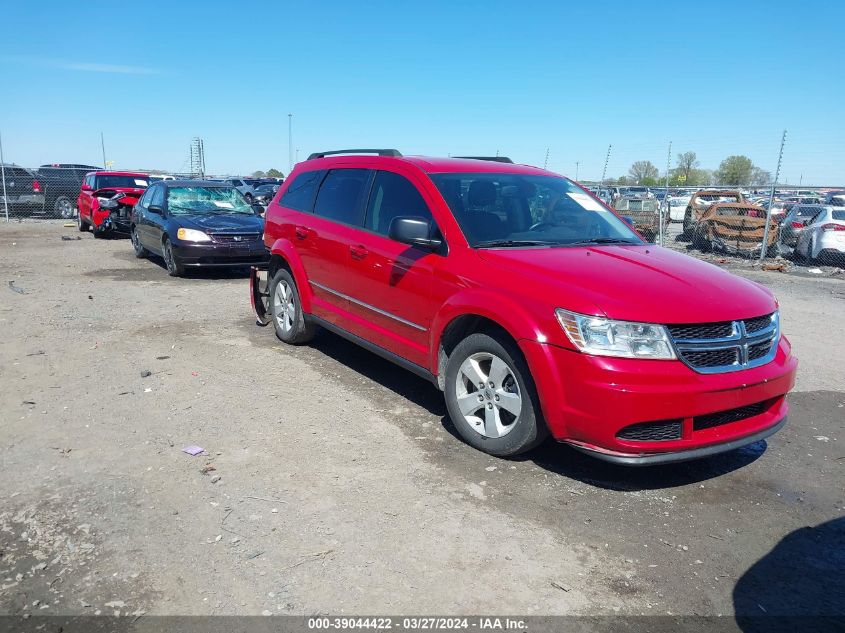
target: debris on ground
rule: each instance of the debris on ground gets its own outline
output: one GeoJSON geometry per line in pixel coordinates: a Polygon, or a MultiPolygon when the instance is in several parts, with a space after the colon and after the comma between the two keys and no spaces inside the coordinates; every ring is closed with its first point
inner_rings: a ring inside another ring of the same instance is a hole
{"type": "Polygon", "coordinates": [[[164,355],[160,356],[158,356],[157,355],[156,360],[166,360],[170,358],[170,356],[164,355]]]}
{"type": "Polygon", "coordinates": [[[219,482],[222,478],[222,476],[220,475],[216,475],[211,478],[211,483],[213,484],[219,482]]]}
{"type": "Polygon", "coordinates": [[[22,288],[15,286],[15,282],[13,281],[9,281],[8,283],[8,287],[13,291],[19,294],[27,294],[27,292],[22,288]]]}
{"type": "Polygon", "coordinates": [[[555,588],[559,589],[565,592],[569,592],[571,589],[565,585],[556,581],[551,581],[551,586],[555,588]]]}
{"type": "Polygon", "coordinates": [[[140,372],[141,377],[143,378],[148,377],[152,375],[152,372],[148,370],[144,370],[140,372]]]}
{"type": "Polygon", "coordinates": [[[204,475],[216,470],[216,468],[213,464],[209,463],[207,463],[200,469],[200,473],[204,475]]]}
{"type": "Polygon", "coordinates": [[[762,270],[766,271],[770,271],[783,272],[787,269],[787,264],[784,262],[775,262],[771,263],[766,263],[762,265],[762,270]]]}
{"type": "Polygon", "coordinates": [[[811,268],[806,271],[813,274],[821,274],[824,272],[819,268],[811,268]]]}
{"type": "Polygon", "coordinates": [[[81,240],[81,237],[79,236],[74,237],[62,235],[63,236],[60,236],[62,241],[74,241],[81,240]]]}
{"type": "Polygon", "coordinates": [[[192,456],[200,455],[199,454],[204,452],[205,449],[196,445],[190,445],[183,448],[182,451],[192,456]]]}

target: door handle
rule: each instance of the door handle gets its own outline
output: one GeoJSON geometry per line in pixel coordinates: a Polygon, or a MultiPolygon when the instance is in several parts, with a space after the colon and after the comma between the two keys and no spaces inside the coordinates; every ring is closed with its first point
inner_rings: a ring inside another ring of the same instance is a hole
{"type": "Polygon", "coordinates": [[[297,226],[295,229],[295,234],[298,239],[303,240],[307,238],[310,234],[310,230],[305,227],[297,226]]]}
{"type": "Polygon", "coordinates": [[[368,255],[369,251],[362,245],[354,245],[350,247],[350,252],[353,259],[359,260],[363,259],[368,255]]]}

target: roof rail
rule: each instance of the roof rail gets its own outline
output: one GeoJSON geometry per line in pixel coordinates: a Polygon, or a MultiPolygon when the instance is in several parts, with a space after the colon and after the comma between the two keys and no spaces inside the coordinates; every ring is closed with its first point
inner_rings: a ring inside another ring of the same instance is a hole
{"type": "Polygon", "coordinates": [[[491,161],[495,162],[512,164],[513,162],[509,157],[501,156],[496,156],[492,157],[486,156],[454,156],[453,158],[465,159],[478,160],[491,161]]]}
{"type": "Polygon", "coordinates": [[[307,160],[311,160],[325,157],[330,155],[349,154],[376,154],[380,156],[401,157],[402,155],[398,150],[394,149],[345,149],[343,150],[338,150],[319,152],[310,154],[307,160]]]}

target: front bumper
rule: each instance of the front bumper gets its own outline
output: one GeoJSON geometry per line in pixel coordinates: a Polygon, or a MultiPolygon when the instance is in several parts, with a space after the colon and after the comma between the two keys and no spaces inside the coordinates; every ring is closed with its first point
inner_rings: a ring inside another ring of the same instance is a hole
{"type": "Polygon", "coordinates": [[[797,363],[787,339],[781,337],[774,360],[760,367],[722,374],[699,374],[679,361],[661,361],[596,357],[551,345],[527,341],[520,343],[536,384],[544,416],[552,436],[577,448],[616,463],[635,464],[664,463],[696,458],[736,448],[775,432],[785,420],[789,409],[785,396],[794,385],[797,363]],[[672,422],[680,426],[679,436],[670,439],[639,441],[617,437],[628,426],[672,422]],[[754,405],[754,414],[734,420],[728,414],[724,423],[706,425],[700,422],[708,416],[743,410],[754,405]]]}
{"type": "Polygon", "coordinates": [[[174,256],[178,258],[182,265],[192,267],[243,267],[269,264],[270,253],[261,239],[244,242],[218,243],[195,243],[176,240],[172,242],[174,256]]]}

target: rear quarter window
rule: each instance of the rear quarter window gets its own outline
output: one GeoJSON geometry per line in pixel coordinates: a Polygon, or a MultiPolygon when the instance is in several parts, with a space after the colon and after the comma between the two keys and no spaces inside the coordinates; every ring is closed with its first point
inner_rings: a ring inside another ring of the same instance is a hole
{"type": "Polygon", "coordinates": [[[308,212],[312,212],[316,192],[323,174],[323,171],[312,171],[299,174],[290,184],[278,203],[284,207],[299,211],[308,212]]]}
{"type": "Polygon", "coordinates": [[[371,171],[367,169],[359,169],[350,168],[330,170],[321,184],[314,206],[314,214],[345,224],[358,226],[362,225],[363,215],[363,202],[368,192],[368,185],[371,171]]]}

